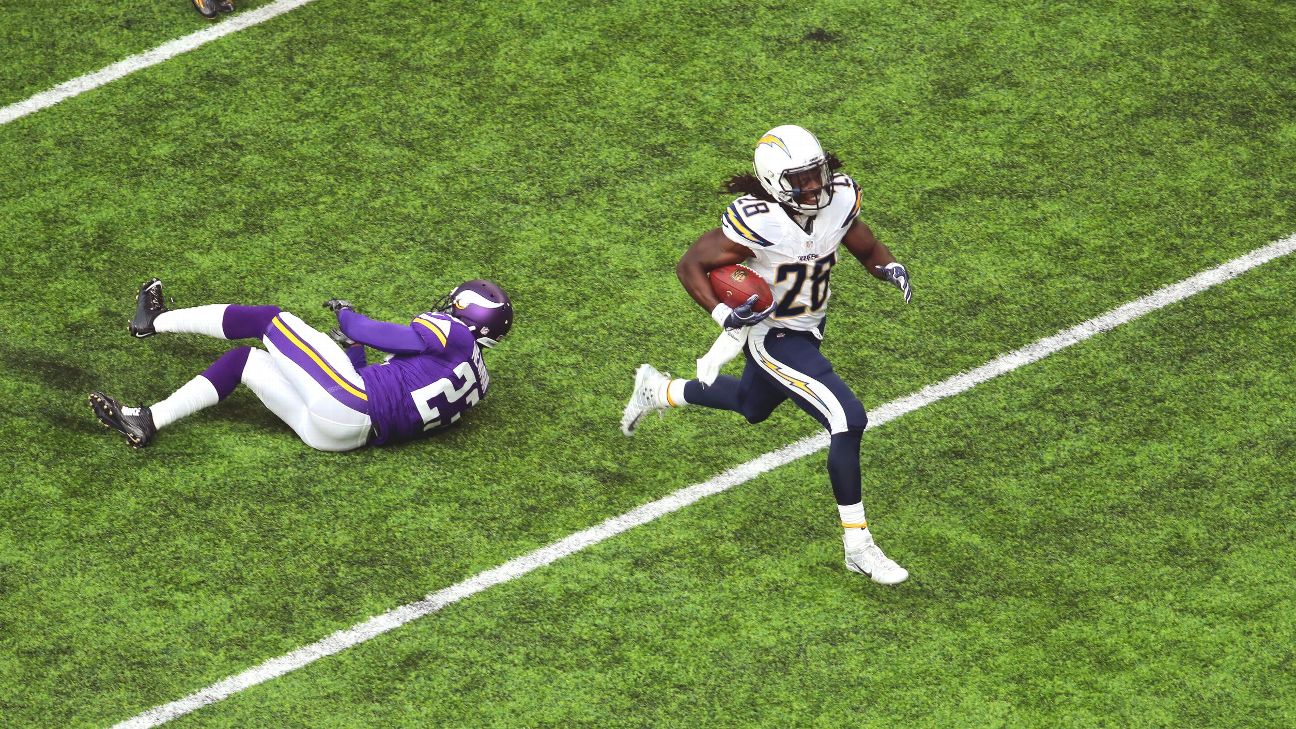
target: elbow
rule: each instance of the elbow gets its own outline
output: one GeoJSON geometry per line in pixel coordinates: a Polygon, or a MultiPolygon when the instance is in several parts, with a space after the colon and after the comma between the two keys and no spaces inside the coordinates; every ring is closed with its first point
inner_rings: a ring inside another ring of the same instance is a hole
{"type": "Polygon", "coordinates": [[[681,258],[676,267],[676,274],[681,283],[688,285],[691,280],[696,280],[698,273],[706,274],[700,270],[700,265],[692,258],[687,254],[681,258]]]}

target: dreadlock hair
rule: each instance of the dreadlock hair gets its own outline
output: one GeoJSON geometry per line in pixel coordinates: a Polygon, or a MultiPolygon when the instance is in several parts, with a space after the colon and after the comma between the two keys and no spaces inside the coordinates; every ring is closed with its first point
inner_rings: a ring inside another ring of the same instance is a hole
{"type": "MultiPolygon", "coordinates": [[[[770,203],[777,203],[765,189],[756,176],[752,173],[733,175],[724,185],[727,192],[752,196],[770,203]]],[[[837,172],[843,165],[839,158],[829,151],[825,156],[828,167],[831,173],[837,172]]]]}

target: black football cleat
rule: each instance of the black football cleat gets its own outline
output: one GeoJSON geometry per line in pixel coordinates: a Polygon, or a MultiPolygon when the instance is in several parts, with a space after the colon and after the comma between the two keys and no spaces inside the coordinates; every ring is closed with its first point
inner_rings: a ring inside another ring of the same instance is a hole
{"type": "Polygon", "coordinates": [[[137,295],[137,306],[135,314],[131,320],[129,326],[130,333],[137,338],[144,338],[156,334],[153,324],[155,318],[165,310],[165,304],[162,291],[162,282],[155,278],[142,285],[137,295]]]}
{"type": "Polygon", "coordinates": [[[98,419],[104,426],[125,435],[128,445],[135,449],[143,448],[151,442],[157,431],[149,408],[141,406],[138,410],[138,414],[126,414],[118,401],[101,392],[93,392],[89,397],[89,403],[98,419]]]}
{"type": "Polygon", "coordinates": [[[213,19],[217,18],[220,3],[216,0],[191,0],[195,8],[204,18],[213,19]]]}
{"type": "Polygon", "coordinates": [[[220,12],[227,13],[233,12],[235,8],[233,0],[217,0],[217,6],[220,12]]]}

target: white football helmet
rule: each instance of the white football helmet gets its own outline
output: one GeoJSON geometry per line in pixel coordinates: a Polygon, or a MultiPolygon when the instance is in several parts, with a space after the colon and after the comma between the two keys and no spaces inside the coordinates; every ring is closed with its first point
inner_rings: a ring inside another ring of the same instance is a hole
{"type": "Polygon", "coordinates": [[[829,204],[832,196],[831,174],[825,153],[815,136],[804,128],[794,125],[783,125],[772,129],[760,138],[754,154],[754,171],[763,188],[778,202],[807,215],[814,215],[829,204]]]}

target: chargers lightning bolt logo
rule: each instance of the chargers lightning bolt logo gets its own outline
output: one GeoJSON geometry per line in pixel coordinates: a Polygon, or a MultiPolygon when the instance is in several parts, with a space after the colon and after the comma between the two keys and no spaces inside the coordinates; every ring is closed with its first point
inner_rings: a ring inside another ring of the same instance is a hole
{"type": "Polygon", "coordinates": [[[808,399],[818,402],[821,406],[828,407],[821,398],[809,388],[807,381],[795,377],[785,371],[775,363],[761,356],[762,363],[771,373],[788,383],[792,387],[806,394],[808,399]]]}
{"type": "Polygon", "coordinates": [[[772,134],[765,134],[758,142],[758,148],[763,145],[768,144],[777,147],[790,157],[791,155],[783,140],[777,136],[772,134]]]}

